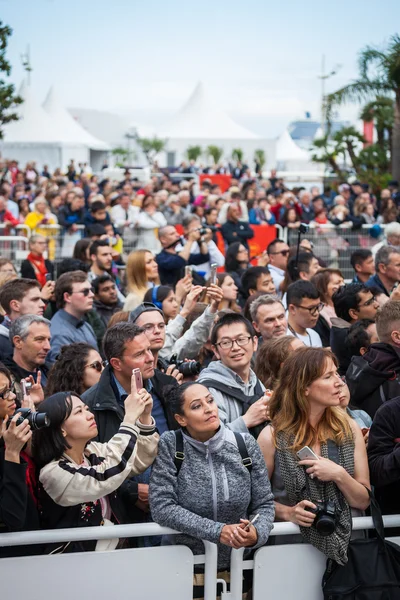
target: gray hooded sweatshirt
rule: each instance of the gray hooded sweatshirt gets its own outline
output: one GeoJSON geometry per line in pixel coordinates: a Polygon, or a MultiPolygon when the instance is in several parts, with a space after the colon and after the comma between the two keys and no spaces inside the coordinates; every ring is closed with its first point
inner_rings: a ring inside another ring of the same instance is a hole
{"type": "MultiPolygon", "coordinates": [[[[245,396],[253,396],[257,381],[257,377],[254,371],[250,370],[249,382],[245,383],[234,371],[223,365],[221,361],[212,361],[207,368],[201,371],[198,381],[200,383],[205,380],[213,379],[231,387],[241,390],[245,396]]],[[[222,422],[230,429],[237,432],[248,433],[248,429],[242,417],[243,413],[243,403],[209,385],[208,388],[212,394],[219,409],[219,416],[222,422]]],[[[260,381],[263,392],[266,388],[260,381]]]]}
{"type": "Polygon", "coordinates": [[[258,512],[260,516],[255,525],[258,535],[256,547],[264,545],[273,526],[274,514],[274,503],[264,459],[257,443],[250,434],[242,434],[252,463],[251,472],[243,465],[234,434],[221,424],[220,430],[206,443],[199,442],[184,433],[184,459],[178,476],[174,461],[175,449],[175,432],[167,432],[162,435],[159,442],[158,455],[152,468],[149,493],[150,507],[153,520],[163,526],[170,527],[185,534],[171,538],[171,543],[184,544],[191,548],[194,554],[204,554],[204,547],[200,540],[204,539],[218,544],[218,569],[229,568],[231,548],[218,542],[224,524],[240,523],[240,518],[252,519],[258,512]]]}

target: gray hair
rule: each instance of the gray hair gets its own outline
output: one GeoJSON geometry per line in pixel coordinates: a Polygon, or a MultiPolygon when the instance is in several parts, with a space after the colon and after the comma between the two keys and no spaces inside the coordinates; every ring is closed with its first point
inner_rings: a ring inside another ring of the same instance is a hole
{"type": "Polygon", "coordinates": [[[34,323],[42,324],[47,325],[50,329],[50,321],[42,316],[36,315],[28,314],[19,317],[11,322],[9,330],[9,338],[12,344],[15,336],[19,337],[23,340],[25,340],[29,334],[29,330],[30,326],[34,323]]]}
{"type": "Polygon", "coordinates": [[[400,223],[396,222],[395,222],[388,224],[385,228],[385,232],[386,238],[390,237],[391,236],[400,236],[400,223]]]}
{"type": "Polygon", "coordinates": [[[283,304],[277,295],[266,294],[260,296],[254,300],[251,304],[250,309],[250,314],[253,321],[257,323],[257,312],[260,307],[265,305],[269,306],[277,303],[281,304],[282,308],[284,308],[283,304]]]}
{"type": "Polygon", "coordinates": [[[390,254],[400,254],[400,250],[392,246],[382,246],[377,252],[375,258],[375,270],[379,273],[379,264],[388,265],[390,261],[390,254]]]}
{"type": "Polygon", "coordinates": [[[200,223],[201,223],[201,219],[196,215],[194,214],[192,214],[185,217],[184,218],[182,222],[184,228],[187,228],[193,221],[197,221],[200,223]]]}
{"type": "Polygon", "coordinates": [[[31,249],[31,245],[32,245],[38,241],[38,240],[42,240],[42,239],[46,240],[45,236],[38,234],[33,234],[35,235],[31,235],[31,236],[29,239],[29,246],[31,249]]]}

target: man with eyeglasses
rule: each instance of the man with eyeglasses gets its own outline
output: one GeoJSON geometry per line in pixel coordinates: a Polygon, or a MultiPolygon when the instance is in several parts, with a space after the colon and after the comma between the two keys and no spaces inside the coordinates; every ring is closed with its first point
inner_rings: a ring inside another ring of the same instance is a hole
{"type": "Polygon", "coordinates": [[[240,314],[226,314],[214,325],[211,335],[211,341],[213,352],[218,360],[210,363],[208,367],[201,372],[198,381],[207,387],[211,392],[218,406],[221,419],[232,431],[253,433],[256,437],[268,418],[268,403],[269,397],[265,395],[265,388],[251,368],[251,361],[254,353],[257,349],[258,341],[251,323],[240,314]]]}
{"type": "Polygon", "coordinates": [[[98,350],[98,346],[95,334],[91,325],[84,320],[86,313],[92,309],[94,296],[91,285],[88,280],[87,274],[82,271],[73,271],[65,273],[59,277],[56,283],[55,291],[56,303],[58,310],[51,320],[51,349],[48,358],[49,362],[54,362],[56,359],[62,346],[76,342],[85,342],[91,345],[94,349],[98,350]]]}
{"type": "Polygon", "coordinates": [[[317,325],[319,314],[323,307],[323,303],[321,303],[319,293],[316,287],[310,281],[299,280],[288,287],[287,294],[288,326],[287,335],[293,335],[303,342],[306,346],[315,347],[322,347],[322,342],[318,333],[312,329],[317,325]]]}
{"type": "Polygon", "coordinates": [[[267,246],[267,253],[269,257],[269,263],[268,267],[272,276],[278,297],[282,297],[282,291],[281,287],[285,277],[289,255],[289,247],[287,243],[280,239],[275,239],[267,246]]]}

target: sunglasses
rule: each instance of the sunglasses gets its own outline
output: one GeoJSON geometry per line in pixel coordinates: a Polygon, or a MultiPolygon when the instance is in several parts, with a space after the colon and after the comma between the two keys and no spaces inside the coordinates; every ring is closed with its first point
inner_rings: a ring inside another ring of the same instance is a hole
{"type": "Polygon", "coordinates": [[[275,252],[274,252],[269,253],[273,255],[277,255],[281,254],[283,256],[288,256],[289,254],[289,250],[281,250],[283,251],[275,252]]]}
{"type": "Polygon", "coordinates": [[[94,362],[85,366],[85,368],[92,368],[96,370],[97,372],[101,373],[106,364],[103,360],[103,362],[98,361],[94,361],[94,362]]]}
{"type": "Polygon", "coordinates": [[[74,291],[69,295],[81,293],[82,294],[86,297],[92,292],[92,288],[85,288],[85,289],[77,291],[74,291]]]}

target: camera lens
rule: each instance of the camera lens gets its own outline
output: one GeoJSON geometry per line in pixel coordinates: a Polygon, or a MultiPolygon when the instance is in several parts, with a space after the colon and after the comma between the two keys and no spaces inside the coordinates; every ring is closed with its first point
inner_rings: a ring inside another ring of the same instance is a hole
{"type": "Polygon", "coordinates": [[[316,521],[315,525],[317,530],[321,536],[328,536],[332,534],[335,530],[335,520],[330,516],[325,514],[321,514],[316,517],[316,521]]]}
{"type": "Polygon", "coordinates": [[[50,425],[50,420],[46,413],[32,413],[28,416],[28,420],[30,424],[32,430],[37,430],[45,427],[49,427],[50,425]]]}
{"type": "Polygon", "coordinates": [[[192,376],[197,375],[200,373],[201,369],[201,364],[197,361],[192,361],[186,362],[182,362],[182,363],[178,365],[178,369],[181,374],[185,376],[192,376]]]}

